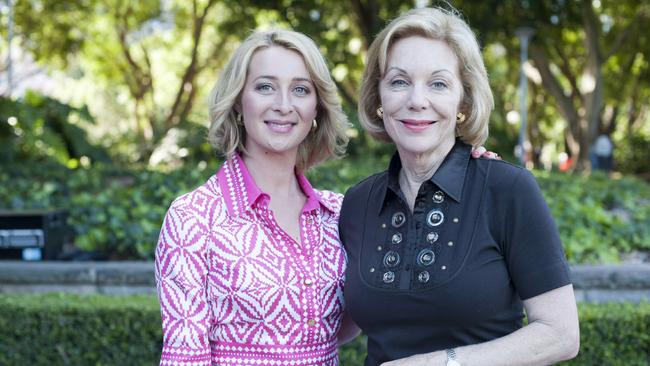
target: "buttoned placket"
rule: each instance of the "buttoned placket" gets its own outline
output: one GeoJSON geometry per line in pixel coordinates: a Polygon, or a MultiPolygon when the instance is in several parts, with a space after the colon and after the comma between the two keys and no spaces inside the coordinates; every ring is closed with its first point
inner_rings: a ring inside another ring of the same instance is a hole
{"type": "Polygon", "coordinates": [[[316,210],[300,213],[300,243],[297,242],[279,226],[272,211],[268,207],[266,198],[263,204],[265,213],[261,216],[266,222],[267,227],[271,228],[272,234],[279,243],[282,251],[301,276],[300,285],[304,287],[300,298],[302,313],[303,325],[306,329],[307,337],[306,341],[319,341],[318,337],[321,318],[320,309],[317,305],[319,301],[318,282],[318,269],[322,260],[322,256],[318,248],[322,240],[322,229],[320,223],[320,213],[316,210]]]}

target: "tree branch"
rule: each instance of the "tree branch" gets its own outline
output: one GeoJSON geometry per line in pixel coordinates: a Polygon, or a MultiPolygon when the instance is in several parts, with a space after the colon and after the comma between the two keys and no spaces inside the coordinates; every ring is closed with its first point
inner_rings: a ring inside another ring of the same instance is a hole
{"type": "Polygon", "coordinates": [[[625,43],[632,32],[632,28],[636,25],[637,21],[641,18],[642,12],[638,12],[635,16],[625,28],[618,36],[611,46],[610,50],[607,53],[602,61],[604,62],[619,51],[620,47],[625,43]]]}
{"type": "Polygon", "coordinates": [[[168,115],[164,123],[164,133],[174,125],[181,121],[189,112],[187,106],[192,104],[192,100],[195,94],[194,89],[194,81],[196,76],[201,69],[197,67],[198,59],[198,50],[203,32],[206,17],[210,9],[216,4],[216,0],[210,0],[199,16],[198,11],[198,6],[196,0],[193,0],[193,43],[190,61],[182,77],[174,102],[168,115]],[[188,92],[187,97],[183,98],[188,92]],[[182,112],[179,114],[179,109],[182,112]]]}
{"type": "Polygon", "coordinates": [[[547,56],[543,50],[534,45],[530,47],[530,55],[542,77],[542,83],[554,98],[558,105],[558,110],[562,116],[567,122],[570,125],[579,120],[579,117],[576,109],[572,102],[571,98],[566,95],[559,81],[553,74],[549,67],[550,63],[547,56]]]}

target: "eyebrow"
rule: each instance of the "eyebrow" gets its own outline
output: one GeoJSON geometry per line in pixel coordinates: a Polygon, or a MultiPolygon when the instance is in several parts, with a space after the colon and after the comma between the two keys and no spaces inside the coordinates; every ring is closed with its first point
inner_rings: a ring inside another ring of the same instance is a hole
{"type": "MultiPolygon", "coordinates": [[[[395,66],[391,66],[386,70],[385,74],[388,74],[391,70],[395,70],[403,74],[408,75],[408,72],[405,70],[401,68],[395,66]]],[[[432,76],[439,73],[449,73],[453,75],[453,74],[454,73],[447,69],[438,69],[440,70],[436,70],[431,73],[432,76]]]]}
{"type": "MultiPolygon", "coordinates": [[[[255,80],[257,80],[263,78],[274,80],[277,80],[278,78],[274,76],[268,75],[261,75],[254,79],[255,80]]],[[[301,81],[306,82],[313,83],[311,79],[307,78],[297,77],[299,78],[294,78],[291,80],[296,81],[301,81]]]]}

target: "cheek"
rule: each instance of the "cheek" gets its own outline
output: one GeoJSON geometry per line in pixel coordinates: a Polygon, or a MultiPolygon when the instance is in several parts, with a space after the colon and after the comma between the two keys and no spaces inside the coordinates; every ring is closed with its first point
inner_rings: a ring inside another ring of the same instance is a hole
{"type": "Polygon", "coordinates": [[[312,120],[317,117],[317,100],[315,96],[314,97],[309,99],[310,100],[305,100],[305,104],[304,102],[300,107],[302,118],[306,121],[311,123],[312,120]]]}

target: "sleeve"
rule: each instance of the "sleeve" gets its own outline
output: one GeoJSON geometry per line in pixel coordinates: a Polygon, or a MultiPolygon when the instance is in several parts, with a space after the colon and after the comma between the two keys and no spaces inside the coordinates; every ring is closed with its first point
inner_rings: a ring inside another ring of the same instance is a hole
{"type": "Polygon", "coordinates": [[[211,365],[211,355],[208,337],[208,333],[211,322],[211,313],[207,302],[206,287],[208,264],[206,249],[206,230],[194,213],[177,208],[172,205],[165,217],[155,253],[155,273],[158,297],[160,302],[163,333],[163,346],[160,365],[211,365]]]}
{"type": "Polygon", "coordinates": [[[571,283],[569,268],[564,253],[558,230],[540,189],[532,174],[522,169],[515,179],[511,188],[507,211],[503,225],[505,233],[505,254],[511,278],[521,299],[527,299],[571,283]]]}

